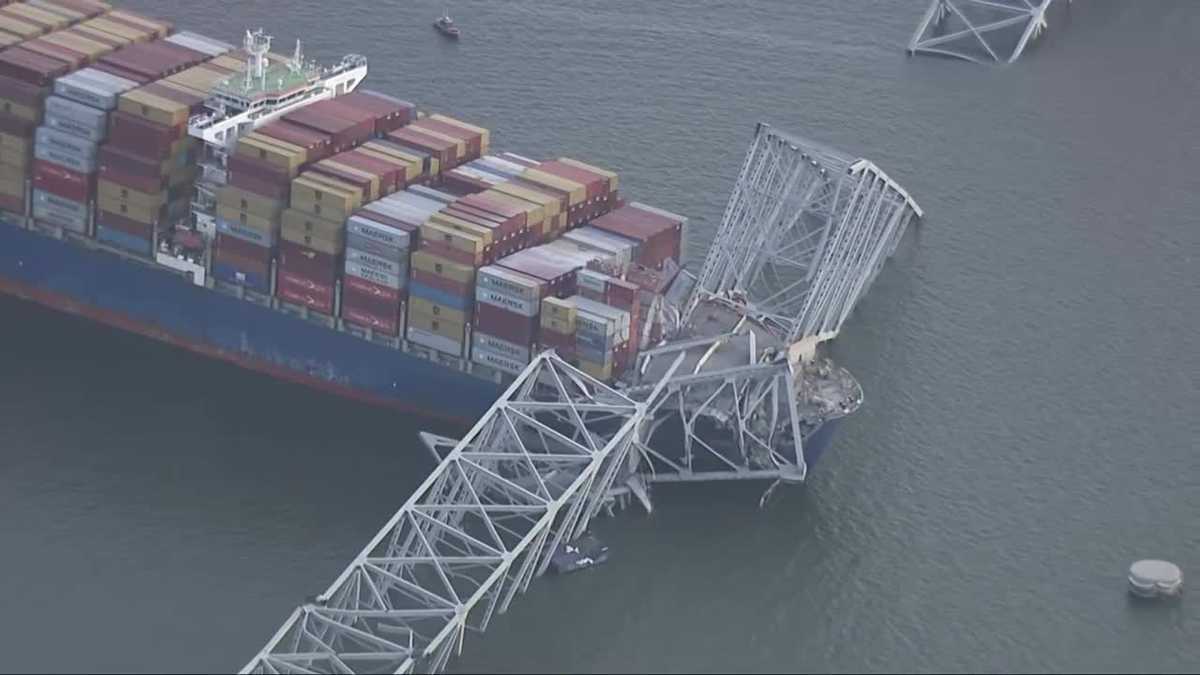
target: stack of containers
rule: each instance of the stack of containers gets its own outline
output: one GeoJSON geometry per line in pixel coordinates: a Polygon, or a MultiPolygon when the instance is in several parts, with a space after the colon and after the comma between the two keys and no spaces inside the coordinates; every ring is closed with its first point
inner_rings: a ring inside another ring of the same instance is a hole
{"type": "Polygon", "coordinates": [[[310,104],[283,116],[283,120],[325,135],[331,139],[333,152],[339,152],[350,149],[374,137],[377,123],[376,116],[372,111],[345,101],[347,97],[343,96],[310,104]]]}
{"type": "Polygon", "coordinates": [[[685,217],[636,202],[631,202],[591,221],[590,225],[599,230],[638,242],[633,255],[633,262],[659,270],[668,259],[678,264],[681,256],[683,227],[686,223],[685,217]]]}
{"type": "Polygon", "coordinates": [[[574,203],[569,212],[568,226],[573,227],[588,221],[612,209],[617,201],[618,178],[615,173],[601,169],[567,158],[540,163],[536,169],[526,169],[526,177],[532,172],[543,180],[554,176],[563,187],[569,184],[583,187],[582,201],[574,203]]]}
{"type": "MultiPolygon", "coordinates": [[[[640,292],[638,285],[589,267],[577,271],[577,283],[580,296],[593,302],[597,302],[628,313],[629,332],[626,339],[610,346],[610,353],[615,367],[614,375],[620,373],[630,362],[637,350],[642,311],[640,292]]],[[[597,266],[599,261],[593,261],[590,265],[597,266]]],[[[615,269],[625,269],[618,265],[615,269]]]]}
{"type": "Polygon", "coordinates": [[[63,27],[102,12],[108,6],[95,3],[40,2],[9,5],[10,14],[0,13],[0,22],[25,21],[23,35],[40,35],[0,54],[1,94],[4,98],[0,130],[6,137],[0,140],[0,163],[8,167],[0,176],[0,206],[24,213],[24,178],[34,178],[33,207],[37,219],[78,232],[86,232],[90,218],[96,140],[103,136],[103,114],[57,96],[46,100],[52,80],[105,56],[126,40],[148,38],[166,31],[167,26],[129,13],[117,13],[123,20],[108,22],[129,34],[128,38],[99,31],[86,32],[83,24],[63,27]],[[39,127],[46,104],[53,106],[48,122],[39,127]],[[143,24],[154,28],[140,28],[129,24],[143,24]],[[12,12],[22,13],[20,19],[14,19],[12,12]]]}
{"type": "Polygon", "coordinates": [[[327,315],[335,314],[335,290],[339,267],[339,257],[343,254],[346,220],[370,198],[362,186],[312,170],[301,172],[292,182],[289,208],[283,211],[276,294],[281,300],[327,315]]]}
{"type": "Polygon", "coordinates": [[[135,82],[91,68],[86,68],[60,78],[55,82],[53,95],[46,98],[43,125],[37,132],[38,141],[33,164],[33,217],[37,220],[50,223],[81,234],[91,234],[89,227],[95,193],[95,176],[97,148],[107,135],[109,112],[116,108],[119,96],[137,86],[135,82]]]}
{"type": "Polygon", "coordinates": [[[481,128],[444,115],[434,114],[418,119],[408,126],[409,130],[435,140],[450,143],[454,149],[453,157],[449,157],[442,164],[443,172],[465,163],[478,159],[486,153],[490,146],[490,132],[486,129],[481,128]]]}
{"type": "Polygon", "coordinates": [[[179,38],[129,45],[98,61],[96,68],[143,84],[119,97],[117,109],[109,117],[108,141],[99,150],[100,175],[97,188],[96,239],[139,253],[151,253],[156,234],[189,216],[193,185],[198,174],[196,142],[187,135],[187,118],[202,109],[206,93],[203,89],[234,71],[213,64],[198,65],[228,50],[230,46],[189,33],[179,38]]]}
{"type": "Polygon", "coordinates": [[[342,319],[350,324],[392,336],[399,335],[405,299],[408,293],[410,270],[410,255],[419,238],[419,224],[445,205],[441,202],[407,190],[395,193],[372,203],[347,221],[347,229],[343,283],[342,319]]]}
{"type": "Polygon", "coordinates": [[[271,293],[271,263],[279,241],[282,212],[290,201],[292,181],[306,162],[325,155],[330,144],[328,137],[299,128],[289,129],[286,122],[279,121],[265,126],[238,139],[233,155],[228,158],[228,184],[217,192],[216,238],[212,258],[212,275],[218,280],[243,286],[262,293],[271,293]],[[285,136],[297,142],[292,143],[279,139],[285,136]]]}
{"type": "Polygon", "coordinates": [[[575,296],[575,353],[577,366],[586,373],[600,380],[609,381],[616,374],[620,351],[629,343],[631,331],[631,317],[627,312],[581,296],[575,296]]]}
{"type": "Polygon", "coordinates": [[[576,306],[572,298],[547,297],[541,302],[539,338],[540,349],[554,349],[561,358],[571,363],[577,363],[575,340],[576,326],[576,306]]]}
{"type": "Polygon", "coordinates": [[[546,280],[497,265],[489,265],[480,269],[477,274],[475,314],[471,354],[471,360],[510,373],[519,373],[531,359],[537,342],[540,310],[543,299],[550,290],[550,285],[546,280]]]}

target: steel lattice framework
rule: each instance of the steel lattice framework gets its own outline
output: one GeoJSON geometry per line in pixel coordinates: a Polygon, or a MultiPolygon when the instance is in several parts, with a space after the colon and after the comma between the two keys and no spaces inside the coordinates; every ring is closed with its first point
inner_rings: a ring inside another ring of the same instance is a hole
{"type": "Polygon", "coordinates": [[[695,288],[687,314],[689,318],[703,300],[710,297],[738,298],[753,315],[788,345],[807,339],[821,341],[835,336],[859,298],[865,294],[885,260],[893,251],[910,221],[923,213],[903,189],[870,161],[853,157],[760,123],[695,288]]]}
{"type": "Polygon", "coordinates": [[[796,340],[833,336],[920,208],[875,166],[760,125],[700,278],[681,273],[664,298],[678,318],[666,343],[643,350],[620,384],[609,387],[547,352],[538,355],[461,441],[423,433],[422,439],[439,461],[437,468],[325,592],[297,609],[243,672],[439,672],[461,647],[468,628],[481,631],[547,568],[559,547],[580,537],[598,512],[632,493],[650,510],[649,485],[659,482],[765,479],[799,483],[807,476],[805,438],[831,420],[853,412],[863,400],[860,386],[849,373],[814,355],[796,360],[792,347],[796,340]]]}
{"type": "Polygon", "coordinates": [[[495,612],[504,613],[514,596],[545,570],[559,544],[579,536],[609,497],[609,491],[645,420],[646,407],[547,353],[538,356],[324,593],[294,611],[268,644],[241,672],[438,672],[460,647],[468,629],[484,630],[495,612]]]}
{"type": "Polygon", "coordinates": [[[991,62],[1012,63],[1020,56],[1030,41],[1038,37],[1047,26],[1046,13],[1053,0],[932,0],[909,45],[909,52],[946,55],[982,63],[991,62]]]}

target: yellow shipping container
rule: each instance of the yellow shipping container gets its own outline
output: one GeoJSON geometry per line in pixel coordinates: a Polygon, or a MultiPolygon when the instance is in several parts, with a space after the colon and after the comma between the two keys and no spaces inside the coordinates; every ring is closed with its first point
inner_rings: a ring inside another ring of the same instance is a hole
{"type": "Polygon", "coordinates": [[[595,379],[606,382],[612,380],[613,370],[613,363],[601,364],[594,363],[586,360],[580,359],[577,364],[578,368],[595,379]]]}
{"type": "MultiPolygon", "coordinates": [[[[40,123],[42,119],[42,108],[23,105],[7,100],[2,100],[0,103],[0,113],[7,114],[20,119],[35,123],[40,123]]],[[[0,92],[0,97],[4,93],[0,92]]]]}
{"type": "Polygon", "coordinates": [[[332,256],[336,256],[342,253],[344,247],[340,238],[332,240],[306,233],[292,226],[285,224],[281,230],[282,239],[293,242],[332,256]]]}
{"type": "Polygon", "coordinates": [[[428,222],[437,224],[480,239],[485,247],[491,245],[494,241],[494,233],[492,229],[464,220],[455,216],[439,212],[436,212],[430,215],[428,222]]]}
{"type": "Polygon", "coordinates": [[[512,196],[501,191],[490,189],[484,193],[502,202],[510,204],[524,211],[527,215],[527,224],[531,227],[539,226],[544,222],[547,216],[545,208],[538,204],[519,197],[512,196]]]}
{"type": "Polygon", "coordinates": [[[229,54],[222,54],[212,59],[209,63],[222,68],[236,72],[241,71],[244,66],[244,61],[229,54]]]}
{"type": "Polygon", "coordinates": [[[42,27],[22,20],[13,15],[5,14],[0,14],[0,29],[7,33],[15,35],[23,41],[37,37],[45,32],[42,27]]]}
{"type": "Polygon", "coordinates": [[[552,297],[547,297],[542,300],[541,305],[541,316],[568,321],[573,325],[577,314],[577,308],[575,302],[571,299],[564,299],[552,297]]]}
{"type": "Polygon", "coordinates": [[[551,318],[543,316],[540,320],[540,325],[543,330],[547,330],[566,335],[571,335],[575,333],[576,327],[574,321],[568,321],[561,319],[551,318]]]}
{"type": "Polygon", "coordinates": [[[480,127],[440,114],[429,115],[429,119],[434,120],[453,125],[471,132],[480,134],[481,138],[481,154],[486,154],[490,146],[490,130],[480,127]]]}
{"type": "Polygon", "coordinates": [[[238,139],[235,154],[249,158],[261,160],[284,169],[293,177],[298,171],[300,166],[307,161],[307,152],[304,148],[255,133],[251,133],[238,139]]]}
{"type": "Polygon", "coordinates": [[[471,255],[476,265],[482,264],[484,245],[481,238],[435,223],[427,222],[421,226],[421,235],[422,241],[435,241],[471,255]]]}
{"type": "Polygon", "coordinates": [[[603,169],[569,158],[559,158],[559,161],[565,164],[603,176],[608,179],[608,192],[615,192],[618,188],[618,175],[614,172],[603,169]]]}
{"type": "Polygon", "coordinates": [[[467,146],[466,141],[443,133],[435,130],[423,127],[418,124],[414,124],[413,128],[418,130],[422,133],[438,139],[453,143],[456,150],[455,156],[457,160],[464,160],[467,152],[467,146]]]}
{"type": "Polygon", "coordinates": [[[533,203],[541,205],[547,219],[552,218],[560,213],[561,205],[558,199],[550,195],[518,185],[510,183],[503,183],[493,186],[491,190],[533,203]]]}
{"type": "Polygon", "coordinates": [[[16,35],[0,30],[0,49],[2,49],[19,44],[23,39],[16,35]]]}
{"type": "Polygon", "coordinates": [[[283,201],[269,198],[237,187],[227,185],[217,189],[217,198],[218,204],[223,204],[248,213],[268,219],[275,218],[282,212],[286,205],[283,201]]]}
{"type": "Polygon", "coordinates": [[[23,197],[26,184],[26,177],[24,173],[15,171],[10,174],[3,166],[0,166],[0,193],[10,196],[18,196],[23,197]]]}
{"type": "Polygon", "coordinates": [[[107,16],[132,24],[146,31],[151,35],[157,38],[165,38],[170,31],[171,27],[167,24],[149,19],[144,17],[121,10],[111,10],[107,16]]]}
{"type": "Polygon", "coordinates": [[[356,187],[338,180],[306,172],[292,180],[290,207],[329,219],[343,221],[362,205],[361,191],[356,187]]]}
{"type": "Polygon", "coordinates": [[[189,108],[182,103],[149,93],[139,87],[120,96],[118,104],[119,110],[165,126],[176,126],[186,122],[189,114],[189,108]]]}
{"type": "Polygon", "coordinates": [[[25,150],[12,150],[0,145],[0,166],[12,167],[23,171],[31,163],[31,154],[25,150]]]}
{"type": "Polygon", "coordinates": [[[407,319],[408,327],[426,331],[452,340],[461,344],[464,340],[466,323],[453,321],[447,318],[432,315],[426,312],[417,311],[413,308],[411,299],[407,313],[407,319]]]}
{"type": "Polygon", "coordinates": [[[418,314],[444,319],[450,322],[464,324],[470,320],[469,313],[450,306],[442,305],[422,297],[410,296],[409,301],[409,311],[418,314]]]}
{"type": "Polygon", "coordinates": [[[120,184],[102,178],[97,181],[97,190],[100,195],[107,195],[119,200],[153,208],[161,207],[167,203],[167,193],[163,191],[149,193],[136,190],[120,184]]]}
{"type": "Polygon", "coordinates": [[[102,42],[117,43],[117,48],[130,44],[134,40],[127,35],[119,34],[105,30],[93,23],[94,20],[89,20],[75,26],[71,29],[86,37],[102,42]]]}
{"type": "Polygon", "coordinates": [[[153,224],[158,222],[162,213],[162,205],[155,206],[147,204],[128,201],[100,191],[96,201],[98,209],[121,215],[141,223],[153,224]]]}
{"type": "Polygon", "coordinates": [[[40,2],[36,5],[44,10],[66,18],[69,24],[73,24],[86,18],[87,14],[52,2],[40,2]]]}
{"type": "Polygon", "coordinates": [[[424,250],[416,250],[411,255],[411,268],[432,274],[460,283],[469,285],[474,283],[476,271],[474,267],[450,260],[424,250]]]}
{"type": "Polygon", "coordinates": [[[111,46],[88,38],[73,31],[67,30],[48,34],[43,39],[50,43],[87,55],[87,63],[91,63],[114,50],[111,46]]]}
{"type": "Polygon", "coordinates": [[[326,159],[316,163],[316,166],[324,166],[367,180],[369,185],[367,202],[377,200],[380,196],[380,177],[376,174],[337,161],[333,159],[326,159]]]}
{"type": "Polygon", "coordinates": [[[146,30],[120,22],[110,20],[101,15],[80,25],[92,27],[101,31],[112,34],[131,43],[149,41],[153,34],[146,30]]]}
{"type": "Polygon", "coordinates": [[[586,186],[579,183],[532,168],[526,168],[521,177],[531,182],[555,188],[568,193],[568,202],[570,206],[575,206],[583,202],[586,197],[586,186]]]}
{"type": "Polygon", "coordinates": [[[29,4],[19,2],[5,6],[5,12],[31,22],[50,26],[50,30],[57,30],[70,25],[70,19],[65,16],[39,8],[29,4]]]}
{"type": "Polygon", "coordinates": [[[422,176],[423,170],[421,158],[402,151],[384,147],[374,142],[368,142],[359,148],[363,153],[391,163],[405,167],[405,180],[411,182],[422,176]]]}
{"type": "Polygon", "coordinates": [[[281,220],[285,227],[289,227],[298,234],[305,234],[332,241],[341,242],[345,227],[345,221],[331,221],[300,210],[290,208],[283,210],[281,220]]]}
{"type": "Polygon", "coordinates": [[[218,204],[217,215],[221,218],[231,223],[235,223],[266,235],[278,232],[280,228],[280,222],[278,217],[268,218],[251,214],[240,210],[233,206],[218,204]]]}

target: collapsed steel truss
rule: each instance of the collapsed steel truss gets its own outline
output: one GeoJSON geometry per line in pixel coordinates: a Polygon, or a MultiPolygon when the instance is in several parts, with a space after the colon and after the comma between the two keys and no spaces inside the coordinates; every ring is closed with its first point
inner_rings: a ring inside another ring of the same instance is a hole
{"type": "Polygon", "coordinates": [[[909,52],[945,55],[981,63],[991,62],[1012,63],[1020,56],[1030,41],[1037,38],[1046,27],[1046,13],[1053,0],[933,0],[909,44],[909,52]]]}
{"type": "Polygon", "coordinates": [[[468,628],[483,631],[495,612],[504,613],[515,595],[546,569],[558,544],[578,537],[609,498],[609,491],[645,421],[646,406],[575,369],[548,352],[538,356],[324,593],[293,612],[280,630],[242,672],[439,672],[460,647],[468,628]]]}
{"type": "Polygon", "coordinates": [[[687,312],[688,317],[708,297],[739,297],[753,315],[788,345],[807,339],[825,340],[834,337],[860,297],[864,295],[887,257],[892,253],[911,219],[923,215],[916,203],[876,165],[760,124],[725,212],[723,221],[706,259],[687,312]]]}
{"type": "Polygon", "coordinates": [[[642,350],[633,369],[615,387],[601,383],[548,352],[538,355],[461,441],[425,434],[421,437],[440,464],[327,590],[295,611],[243,672],[438,672],[461,647],[468,628],[481,631],[547,568],[555,552],[584,533],[593,515],[632,494],[650,509],[649,485],[659,482],[764,479],[799,483],[807,474],[805,438],[828,421],[855,411],[863,392],[849,373],[814,355],[793,359],[793,342],[834,335],[920,208],[872,163],[846,156],[760,125],[700,278],[681,275],[666,297],[681,310],[669,342],[642,350]]]}

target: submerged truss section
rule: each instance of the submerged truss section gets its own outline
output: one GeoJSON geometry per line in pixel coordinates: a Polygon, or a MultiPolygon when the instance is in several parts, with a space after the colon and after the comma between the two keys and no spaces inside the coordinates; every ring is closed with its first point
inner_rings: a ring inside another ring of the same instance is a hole
{"type": "Polygon", "coordinates": [[[1011,63],[1018,59],[1030,41],[1037,38],[1046,27],[1046,13],[1053,0],[932,0],[909,45],[908,52],[944,55],[982,63],[994,62],[1011,63]]]}
{"type": "Polygon", "coordinates": [[[835,336],[902,236],[909,222],[923,213],[905,191],[869,160],[855,158],[760,123],[685,314],[690,319],[706,298],[728,298],[745,306],[745,311],[773,332],[786,345],[804,341],[824,341],[835,336]]]}
{"type": "MultiPolygon", "coordinates": [[[[428,478],[323,594],[295,610],[265,648],[241,671],[254,673],[363,672],[439,672],[461,647],[468,628],[483,631],[495,613],[503,613],[513,599],[547,568],[554,550],[585,532],[591,518],[608,502],[610,489],[641,431],[646,406],[575,369],[547,351],[535,359],[465,437],[454,446],[428,478]]],[[[437,455],[445,439],[425,439],[437,455]]]]}

